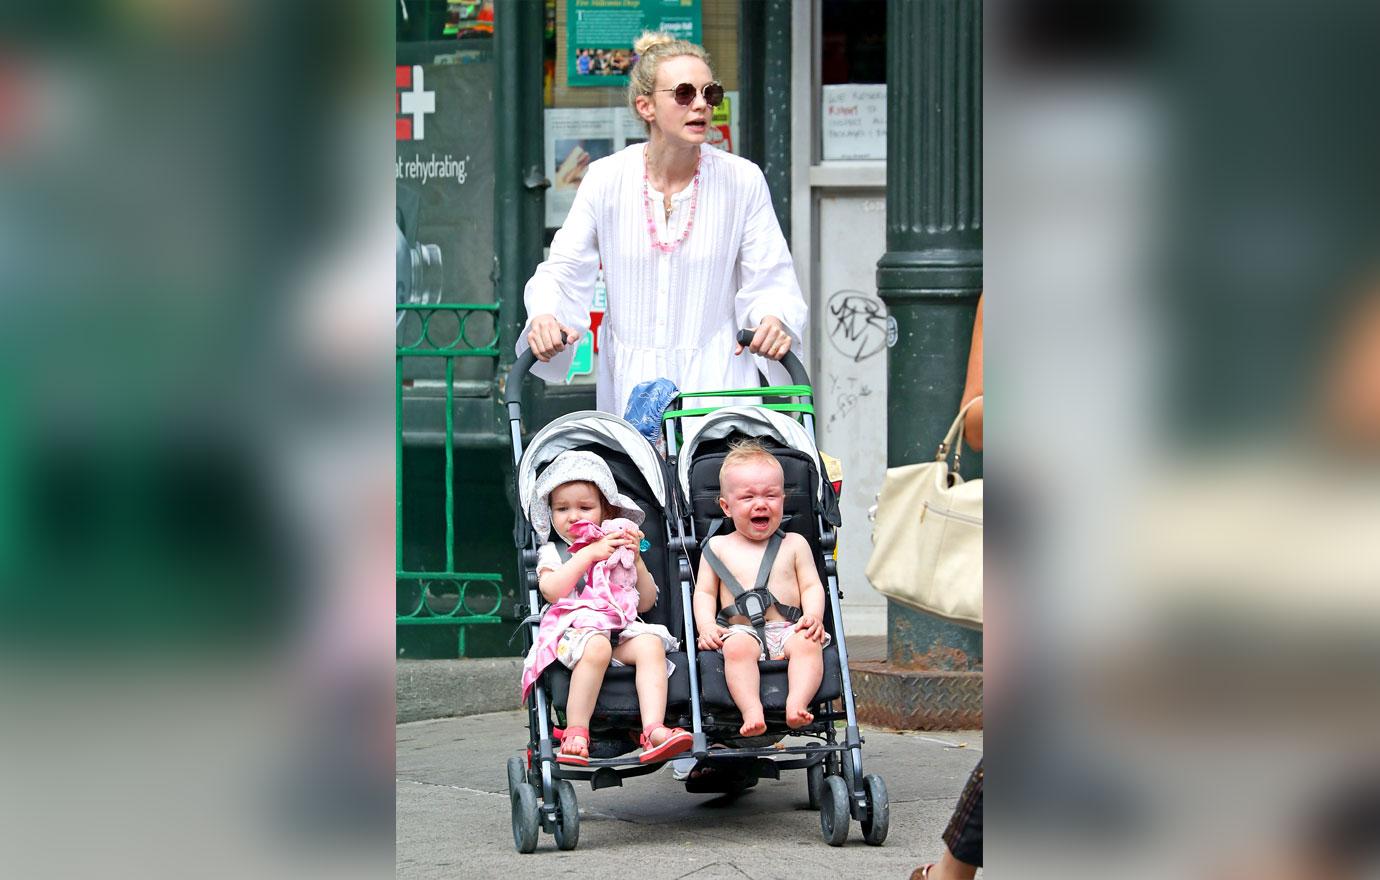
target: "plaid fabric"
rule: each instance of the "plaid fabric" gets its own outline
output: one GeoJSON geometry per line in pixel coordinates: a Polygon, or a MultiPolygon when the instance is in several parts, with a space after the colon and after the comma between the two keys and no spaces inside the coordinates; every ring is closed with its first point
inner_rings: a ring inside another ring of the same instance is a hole
{"type": "Polygon", "coordinates": [[[980,867],[983,863],[982,846],[983,798],[983,764],[981,759],[970,775],[942,838],[945,844],[954,857],[963,862],[980,867]]]}

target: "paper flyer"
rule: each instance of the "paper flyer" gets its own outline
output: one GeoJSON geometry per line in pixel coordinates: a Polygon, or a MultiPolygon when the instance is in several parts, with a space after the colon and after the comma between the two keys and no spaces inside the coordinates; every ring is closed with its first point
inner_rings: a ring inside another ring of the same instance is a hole
{"type": "MultiPolygon", "coordinates": [[[[589,164],[626,147],[646,140],[646,129],[624,105],[615,107],[549,109],[545,111],[545,174],[552,184],[546,193],[545,226],[555,229],[563,224],[573,202],[576,191],[589,164]]],[[[708,144],[733,153],[738,127],[737,92],[727,92],[723,103],[715,110],[707,136],[708,144]]]]}

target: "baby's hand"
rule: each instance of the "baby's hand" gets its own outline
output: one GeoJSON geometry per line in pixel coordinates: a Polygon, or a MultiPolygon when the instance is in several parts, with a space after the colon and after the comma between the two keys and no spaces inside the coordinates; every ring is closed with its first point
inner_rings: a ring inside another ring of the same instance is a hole
{"type": "Polygon", "coordinates": [[[796,624],[796,632],[809,640],[823,644],[825,639],[825,632],[821,621],[810,615],[803,615],[796,624]]]}
{"type": "Polygon", "coordinates": [[[697,646],[702,650],[718,650],[722,648],[723,639],[727,631],[715,623],[705,627],[699,628],[699,633],[697,639],[697,646]]]}
{"type": "Polygon", "coordinates": [[[613,533],[587,545],[581,552],[588,553],[591,560],[591,564],[607,560],[627,542],[622,533],[613,533]]]}
{"type": "Polygon", "coordinates": [[[641,559],[641,545],[645,537],[644,533],[637,529],[629,529],[623,533],[627,539],[628,545],[632,550],[635,560],[641,559]]]}

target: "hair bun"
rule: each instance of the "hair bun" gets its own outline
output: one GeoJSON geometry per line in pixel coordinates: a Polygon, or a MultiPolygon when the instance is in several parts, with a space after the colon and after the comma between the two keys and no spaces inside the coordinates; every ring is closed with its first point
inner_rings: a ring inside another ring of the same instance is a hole
{"type": "Polygon", "coordinates": [[[659,31],[645,31],[635,42],[633,48],[634,53],[640,56],[656,46],[675,42],[675,38],[667,33],[659,31]]]}

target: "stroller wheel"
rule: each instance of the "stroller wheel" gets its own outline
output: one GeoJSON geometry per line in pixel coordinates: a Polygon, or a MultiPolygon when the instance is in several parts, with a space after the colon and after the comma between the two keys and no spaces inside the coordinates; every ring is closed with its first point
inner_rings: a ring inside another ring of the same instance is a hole
{"type": "Polygon", "coordinates": [[[810,810],[818,810],[820,806],[825,775],[823,762],[807,767],[807,787],[809,806],[810,810]]]}
{"type": "Polygon", "coordinates": [[[554,835],[559,850],[572,850],[576,847],[579,837],[579,819],[578,806],[573,786],[567,779],[556,780],[554,785],[558,815],[554,835]]]}
{"type": "Polygon", "coordinates": [[[518,785],[526,782],[526,767],[521,757],[513,756],[507,760],[507,769],[508,789],[511,795],[516,789],[518,785]]]}
{"type": "Polygon", "coordinates": [[[875,774],[866,774],[863,779],[866,804],[866,813],[860,824],[865,842],[870,845],[879,846],[885,841],[889,828],[889,801],[886,787],[881,777],[875,774]]]}
{"type": "Polygon", "coordinates": [[[821,794],[820,815],[823,838],[830,846],[841,846],[847,838],[849,827],[849,795],[846,782],[840,776],[829,776],[825,778],[821,794]]]}
{"type": "Polygon", "coordinates": [[[540,829],[540,818],[535,787],[523,781],[515,787],[510,794],[511,802],[511,817],[515,846],[519,853],[530,853],[535,850],[540,829]]]}

